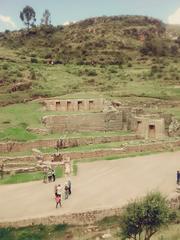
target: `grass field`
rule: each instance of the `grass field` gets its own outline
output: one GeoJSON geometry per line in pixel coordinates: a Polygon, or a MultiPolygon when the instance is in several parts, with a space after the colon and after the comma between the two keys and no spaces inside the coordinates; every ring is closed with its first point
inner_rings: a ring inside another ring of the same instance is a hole
{"type": "MultiPolygon", "coordinates": [[[[0,180],[0,185],[3,184],[14,184],[28,182],[34,181],[43,180],[43,172],[32,172],[30,173],[17,173],[13,175],[7,175],[3,177],[5,178],[1,179],[0,180]]],[[[58,167],[55,169],[56,173],[56,177],[59,178],[63,177],[64,172],[63,171],[62,167],[58,167]]]]}
{"type": "MultiPolygon", "coordinates": [[[[64,224],[45,226],[41,225],[21,228],[0,228],[0,239],[3,240],[48,240],[52,239],[54,240],[58,240],[71,239],[78,240],[90,240],[97,239],[97,237],[102,237],[105,233],[110,232],[112,240],[121,240],[119,232],[120,232],[119,225],[119,217],[113,216],[115,217],[108,217],[94,225],[99,229],[95,231],[88,231],[88,226],[71,226],[64,224]]],[[[180,228],[178,224],[170,224],[167,229],[162,229],[156,234],[152,238],[152,240],[180,240],[180,228]]]]}
{"type": "MultiPolygon", "coordinates": [[[[102,132],[95,132],[66,133],[62,135],[58,134],[47,134],[45,135],[35,134],[27,131],[27,127],[43,128],[41,121],[42,117],[48,115],[60,115],[64,114],[60,112],[47,111],[43,111],[42,105],[36,102],[31,102],[27,103],[16,104],[0,108],[1,113],[0,118],[0,141],[14,140],[21,141],[26,141],[40,139],[46,139],[64,137],[79,137],[102,136],[108,136],[128,134],[129,132],[125,131],[109,132],[108,133],[102,132]]],[[[73,113],[69,112],[66,114],[75,114],[73,113]]]]}

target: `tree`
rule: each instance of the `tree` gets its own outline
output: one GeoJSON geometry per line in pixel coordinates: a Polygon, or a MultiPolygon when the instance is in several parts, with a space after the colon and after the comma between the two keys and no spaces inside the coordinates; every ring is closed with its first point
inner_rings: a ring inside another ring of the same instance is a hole
{"type": "Polygon", "coordinates": [[[46,26],[51,24],[51,15],[48,9],[47,8],[43,14],[43,18],[42,16],[41,23],[42,25],[46,25],[46,26]]]}
{"type": "Polygon", "coordinates": [[[36,18],[35,19],[36,15],[36,14],[34,10],[31,6],[27,6],[25,7],[24,7],[23,11],[20,12],[20,18],[24,23],[27,27],[28,29],[35,24],[36,18]]]}
{"type": "Polygon", "coordinates": [[[168,205],[166,199],[158,192],[154,193],[150,193],[144,198],[128,204],[124,211],[123,211],[120,223],[121,229],[121,236],[122,236],[124,240],[127,239],[142,240],[150,240],[153,235],[163,226],[167,224],[169,220],[169,215],[170,213],[168,205]]]}
{"type": "Polygon", "coordinates": [[[145,40],[143,45],[141,49],[140,50],[141,53],[145,55],[160,56],[167,56],[170,52],[169,44],[167,40],[160,38],[155,37],[153,38],[149,38],[145,40]]]}

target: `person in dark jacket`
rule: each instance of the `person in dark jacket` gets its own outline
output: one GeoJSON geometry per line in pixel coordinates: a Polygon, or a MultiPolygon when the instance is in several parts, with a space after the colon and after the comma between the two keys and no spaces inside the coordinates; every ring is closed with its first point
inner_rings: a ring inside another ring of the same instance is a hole
{"type": "Polygon", "coordinates": [[[52,170],[52,181],[55,182],[56,178],[55,170],[53,168],[52,170]]]}
{"type": "Polygon", "coordinates": [[[71,195],[72,191],[70,178],[67,183],[69,191],[69,195],[71,195]]]}
{"type": "Polygon", "coordinates": [[[177,179],[176,181],[179,186],[180,182],[180,171],[178,169],[177,174],[176,180],[177,179]]]}

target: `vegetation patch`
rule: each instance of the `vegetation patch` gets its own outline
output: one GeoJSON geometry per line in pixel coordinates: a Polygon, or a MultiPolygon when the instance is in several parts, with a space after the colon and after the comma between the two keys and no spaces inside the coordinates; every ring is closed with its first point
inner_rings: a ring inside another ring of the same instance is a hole
{"type": "MultiPolygon", "coordinates": [[[[2,178],[4,179],[0,179],[0,184],[14,184],[28,182],[34,181],[43,180],[43,172],[37,171],[38,172],[22,173],[16,173],[13,175],[6,175],[2,178]]],[[[55,168],[56,174],[56,178],[60,178],[63,177],[64,173],[63,168],[59,166],[55,168]]]]}

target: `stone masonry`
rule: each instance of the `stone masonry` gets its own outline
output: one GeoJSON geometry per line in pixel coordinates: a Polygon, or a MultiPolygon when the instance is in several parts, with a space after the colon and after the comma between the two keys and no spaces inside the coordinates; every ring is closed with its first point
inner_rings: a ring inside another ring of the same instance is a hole
{"type": "Polygon", "coordinates": [[[42,121],[48,129],[49,129],[53,132],[60,132],[58,133],[66,132],[70,132],[77,131],[75,132],[82,131],[112,131],[121,130],[123,129],[122,118],[122,112],[118,111],[120,112],[104,113],[90,113],[84,114],[66,115],[60,116],[56,115],[50,116],[45,116],[42,121]]]}
{"type": "Polygon", "coordinates": [[[67,99],[69,100],[54,99],[44,100],[43,103],[45,110],[50,111],[70,112],[86,112],[90,111],[97,112],[103,111],[104,107],[104,99],[100,98],[96,98],[98,99],[67,99]]]}
{"type": "Polygon", "coordinates": [[[146,139],[163,139],[166,135],[165,126],[165,122],[164,118],[161,118],[157,116],[144,115],[142,116],[136,116],[134,117],[134,121],[132,121],[132,131],[133,129],[136,133],[138,135],[145,138],[146,139]]]}

